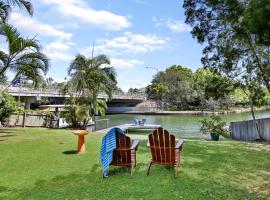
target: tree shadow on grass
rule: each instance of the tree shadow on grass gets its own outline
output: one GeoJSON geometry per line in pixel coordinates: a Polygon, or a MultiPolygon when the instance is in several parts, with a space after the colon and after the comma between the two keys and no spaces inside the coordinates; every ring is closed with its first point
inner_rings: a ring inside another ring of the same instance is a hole
{"type": "Polygon", "coordinates": [[[9,192],[11,192],[10,188],[3,186],[0,185],[0,199],[9,199],[7,197],[9,192]]]}
{"type": "Polygon", "coordinates": [[[9,134],[5,135],[1,135],[0,133],[0,138],[11,137],[17,136],[18,135],[9,134]]]}
{"type": "Polygon", "coordinates": [[[159,174],[155,173],[147,177],[144,171],[137,171],[131,179],[128,174],[124,173],[127,169],[121,168],[112,170],[108,179],[103,179],[100,172],[101,168],[96,164],[91,168],[91,172],[87,173],[74,173],[63,176],[57,176],[48,180],[37,180],[34,187],[25,190],[17,194],[17,199],[51,199],[52,197],[55,199],[264,199],[253,194],[242,188],[238,188],[234,186],[225,183],[220,185],[210,178],[206,179],[194,179],[185,173],[181,173],[179,177],[175,179],[172,175],[161,170],[159,174]]]}
{"type": "MultiPolygon", "coordinates": [[[[108,175],[111,176],[116,176],[121,174],[121,175],[125,174],[129,175],[130,173],[130,167],[128,167],[114,166],[110,165],[109,169],[107,171],[108,175]]],[[[94,164],[91,168],[91,173],[95,173],[100,174],[101,178],[102,176],[102,171],[101,164],[94,164]]],[[[146,166],[148,165],[141,163],[137,163],[136,168],[135,166],[133,174],[137,172],[135,171],[140,171],[142,168],[146,170],[146,166]]]]}
{"type": "Polygon", "coordinates": [[[0,134],[6,134],[13,133],[11,131],[4,129],[0,128],[0,134]]]}
{"type": "Polygon", "coordinates": [[[2,193],[6,191],[9,191],[9,188],[4,186],[1,186],[0,184],[0,193],[2,193]]]}

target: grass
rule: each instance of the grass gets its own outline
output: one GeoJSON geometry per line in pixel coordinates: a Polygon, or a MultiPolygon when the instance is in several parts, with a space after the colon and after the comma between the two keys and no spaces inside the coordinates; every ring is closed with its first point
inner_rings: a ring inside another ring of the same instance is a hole
{"type": "Polygon", "coordinates": [[[224,141],[214,142],[202,140],[187,140],[182,155],[182,164],[178,178],[173,177],[174,169],[154,165],[151,170],[150,175],[146,176],[147,164],[151,154],[146,147],[146,141],[141,142],[137,156],[138,163],[133,178],[129,178],[128,170],[125,168],[111,167],[109,179],[102,179],[101,166],[98,161],[100,144],[103,133],[92,133],[87,136],[86,153],[82,155],[67,154],[76,148],[76,137],[68,130],[28,129],[0,129],[0,199],[197,199],[266,199],[270,197],[270,146],[261,144],[230,141],[224,141]]]}

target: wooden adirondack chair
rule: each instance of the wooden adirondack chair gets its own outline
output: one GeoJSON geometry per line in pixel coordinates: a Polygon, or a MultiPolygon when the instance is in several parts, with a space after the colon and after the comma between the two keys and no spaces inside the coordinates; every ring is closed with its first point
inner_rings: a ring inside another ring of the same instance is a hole
{"type": "Polygon", "coordinates": [[[125,166],[130,167],[130,174],[131,178],[133,174],[133,170],[136,165],[136,152],[138,148],[139,142],[139,140],[134,140],[132,146],[131,145],[131,139],[127,136],[125,136],[117,132],[116,133],[116,140],[117,148],[114,150],[113,155],[113,160],[111,164],[111,165],[118,166],[125,166]]]}
{"type": "Polygon", "coordinates": [[[173,166],[175,167],[175,178],[178,174],[178,169],[180,165],[180,153],[183,147],[184,141],[183,139],[179,139],[176,145],[175,136],[170,134],[169,133],[168,131],[163,129],[164,128],[157,128],[153,133],[148,136],[149,140],[149,145],[151,150],[152,158],[149,162],[149,164],[147,170],[147,175],[149,175],[150,170],[151,166],[153,163],[162,165],[173,166]]]}

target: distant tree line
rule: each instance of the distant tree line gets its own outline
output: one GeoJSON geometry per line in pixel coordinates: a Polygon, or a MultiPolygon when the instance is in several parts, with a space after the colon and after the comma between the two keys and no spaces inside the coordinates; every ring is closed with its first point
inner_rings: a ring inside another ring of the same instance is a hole
{"type": "MultiPolygon", "coordinates": [[[[163,71],[158,73],[153,79],[151,84],[146,88],[146,92],[149,98],[158,102],[160,107],[167,110],[203,110],[226,109],[233,106],[242,106],[249,105],[249,100],[250,92],[247,85],[242,84],[240,81],[233,80],[211,69],[201,68],[194,72],[190,69],[180,66],[174,65],[163,71]]],[[[256,104],[257,106],[268,104],[270,100],[267,89],[262,86],[258,92],[259,98],[257,98],[256,104]]]]}

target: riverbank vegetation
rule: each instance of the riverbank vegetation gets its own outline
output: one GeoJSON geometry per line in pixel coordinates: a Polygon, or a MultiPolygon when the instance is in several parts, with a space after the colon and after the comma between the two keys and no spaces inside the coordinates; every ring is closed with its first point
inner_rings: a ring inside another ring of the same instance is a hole
{"type": "Polygon", "coordinates": [[[250,97],[253,96],[252,103],[257,106],[268,105],[270,102],[270,96],[266,88],[256,85],[250,86],[229,78],[213,70],[209,69],[200,68],[194,72],[190,69],[180,66],[174,65],[159,73],[154,77],[151,84],[146,89],[149,98],[158,102],[160,107],[166,110],[227,110],[231,107],[237,107],[250,106],[250,97]],[[254,93],[256,90],[256,96],[254,93]]]}
{"type": "Polygon", "coordinates": [[[173,169],[154,165],[149,176],[146,176],[146,170],[150,154],[149,150],[146,146],[146,141],[142,141],[139,147],[134,176],[131,180],[127,169],[119,167],[110,167],[110,176],[107,180],[102,179],[101,166],[98,160],[102,133],[90,133],[86,139],[86,153],[82,155],[71,154],[76,148],[76,138],[69,130],[35,129],[7,129],[0,132],[0,149],[1,153],[0,172],[0,199],[109,199],[152,199],[258,199],[267,199],[270,195],[269,187],[270,183],[269,164],[270,151],[267,145],[226,140],[215,142],[203,140],[186,140],[182,154],[180,172],[177,178],[173,178],[173,169]]]}

